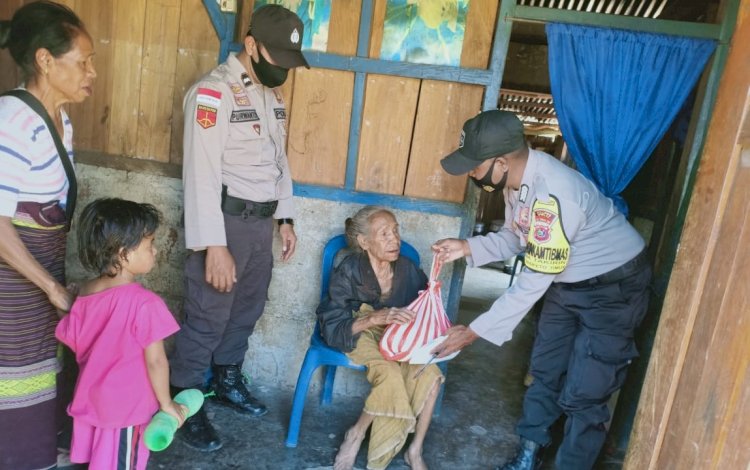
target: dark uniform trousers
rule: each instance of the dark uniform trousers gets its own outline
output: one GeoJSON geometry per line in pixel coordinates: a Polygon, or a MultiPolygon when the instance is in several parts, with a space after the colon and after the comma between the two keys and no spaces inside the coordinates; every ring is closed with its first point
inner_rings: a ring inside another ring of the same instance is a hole
{"type": "Polygon", "coordinates": [[[237,276],[237,281],[230,293],[220,293],[205,281],[205,266],[206,250],[189,253],[185,266],[186,287],[184,311],[185,319],[176,337],[176,349],[170,361],[172,385],[180,387],[192,387],[203,383],[205,373],[212,363],[219,365],[242,364],[247,348],[247,341],[264,310],[273,264],[272,250],[273,218],[248,215],[229,215],[225,213],[224,218],[228,248],[234,259],[237,276]]]}
{"type": "Polygon", "coordinates": [[[651,269],[644,265],[636,272],[616,282],[587,286],[559,283],[553,284],[545,295],[531,360],[531,374],[535,378],[524,397],[523,414],[517,429],[520,436],[546,446],[550,441],[549,427],[564,413],[566,417],[563,440],[556,457],[556,468],[560,470],[584,470],[592,468],[606,437],[605,423],[611,418],[607,403],[612,393],[622,387],[628,365],[638,354],[633,339],[634,331],[645,315],[649,296],[647,288],[651,277],[651,269]]]}

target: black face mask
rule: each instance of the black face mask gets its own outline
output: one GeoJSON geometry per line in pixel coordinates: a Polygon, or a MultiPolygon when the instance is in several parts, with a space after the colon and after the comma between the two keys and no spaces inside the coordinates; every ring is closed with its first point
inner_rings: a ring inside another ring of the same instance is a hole
{"type": "Polygon", "coordinates": [[[478,179],[471,177],[471,180],[481,189],[487,192],[493,192],[497,190],[502,190],[505,186],[507,181],[508,171],[504,172],[503,176],[499,183],[496,184],[492,182],[492,175],[494,168],[495,164],[498,160],[494,160],[492,164],[488,170],[482,178],[478,179]]]}
{"type": "Polygon", "coordinates": [[[266,87],[273,88],[280,86],[286,81],[288,73],[288,69],[269,63],[264,57],[262,53],[258,50],[259,61],[257,62],[251,60],[254,72],[260,82],[266,87]]]}

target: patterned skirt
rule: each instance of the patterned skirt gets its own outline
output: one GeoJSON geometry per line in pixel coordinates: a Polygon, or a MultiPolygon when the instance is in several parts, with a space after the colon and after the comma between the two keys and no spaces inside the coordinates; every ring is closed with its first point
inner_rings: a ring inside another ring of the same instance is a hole
{"type": "MultiPolygon", "coordinates": [[[[439,383],[443,382],[444,378],[439,368],[434,364],[428,366],[418,378],[413,377],[423,366],[387,360],[380,353],[379,344],[385,329],[382,325],[362,332],[353,351],[346,355],[355,362],[367,366],[367,378],[371,385],[371,389],[364,406],[364,412],[374,416],[370,430],[367,468],[371,470],[385,469],[405,444],[409,433],[414,432],[417,419],[427,402],[430,391],[439,383]]],[[[373,309],[368,305],[363,303],[364,308],[354,315],[358,316],[362,312],[373,309]]]]}
{"type": "MultiPolygon", "coordinates": [[[[57,354],[57,343],[54,333],[58,318],[56,310],[50,303],[45,293],[7,264],[0,260],[0,424],[0,470],[12,469],[17,470],[50,468],[56,464],[56,375],[60,370],[57,354]]],[[[64,270],[66,234],[64,226],[42,227],[36,224],[29,226],[15,226],[19,236],[33,257],[60,282],[64,284],[64,270]]]]}

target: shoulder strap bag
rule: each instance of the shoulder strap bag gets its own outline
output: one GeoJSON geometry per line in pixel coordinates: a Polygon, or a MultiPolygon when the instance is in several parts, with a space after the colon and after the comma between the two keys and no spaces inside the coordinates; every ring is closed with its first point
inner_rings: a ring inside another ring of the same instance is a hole
{"type": "Polygon", "coordinates": [[[72,163],[54,124],[46,110],[40,101],[29,92],[23,89],[14,89],[1,94],[0,96],[13,96],[23,101],[43,119],[52,136],[65,171],[69,184],[66,207],[65,210],[67,223],[66,228],[69,232],[71,226],[77,198],[77,182],[75,172],[72,163]]]}

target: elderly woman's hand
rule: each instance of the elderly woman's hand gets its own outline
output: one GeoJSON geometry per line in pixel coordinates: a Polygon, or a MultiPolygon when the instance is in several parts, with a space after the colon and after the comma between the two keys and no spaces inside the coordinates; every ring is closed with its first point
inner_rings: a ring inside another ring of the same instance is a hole
{"type": "Polygon", "coordinates": [[[375,311],[370,314],[370,319],[373,325],[405,324],[411,322],[415,316],[415,312],[404,308],[386,308],[375,311]]]}
{"type": "Polygon", "coordinates": [[[404,308],[385,308],[371,311],[365,315],[359,316],[352,325],[352,334],[357,334],[372,327],[381,325],[383,326],[391,324],[406,324],[412,321],[415,316],[415,312],[404,308]]]}

